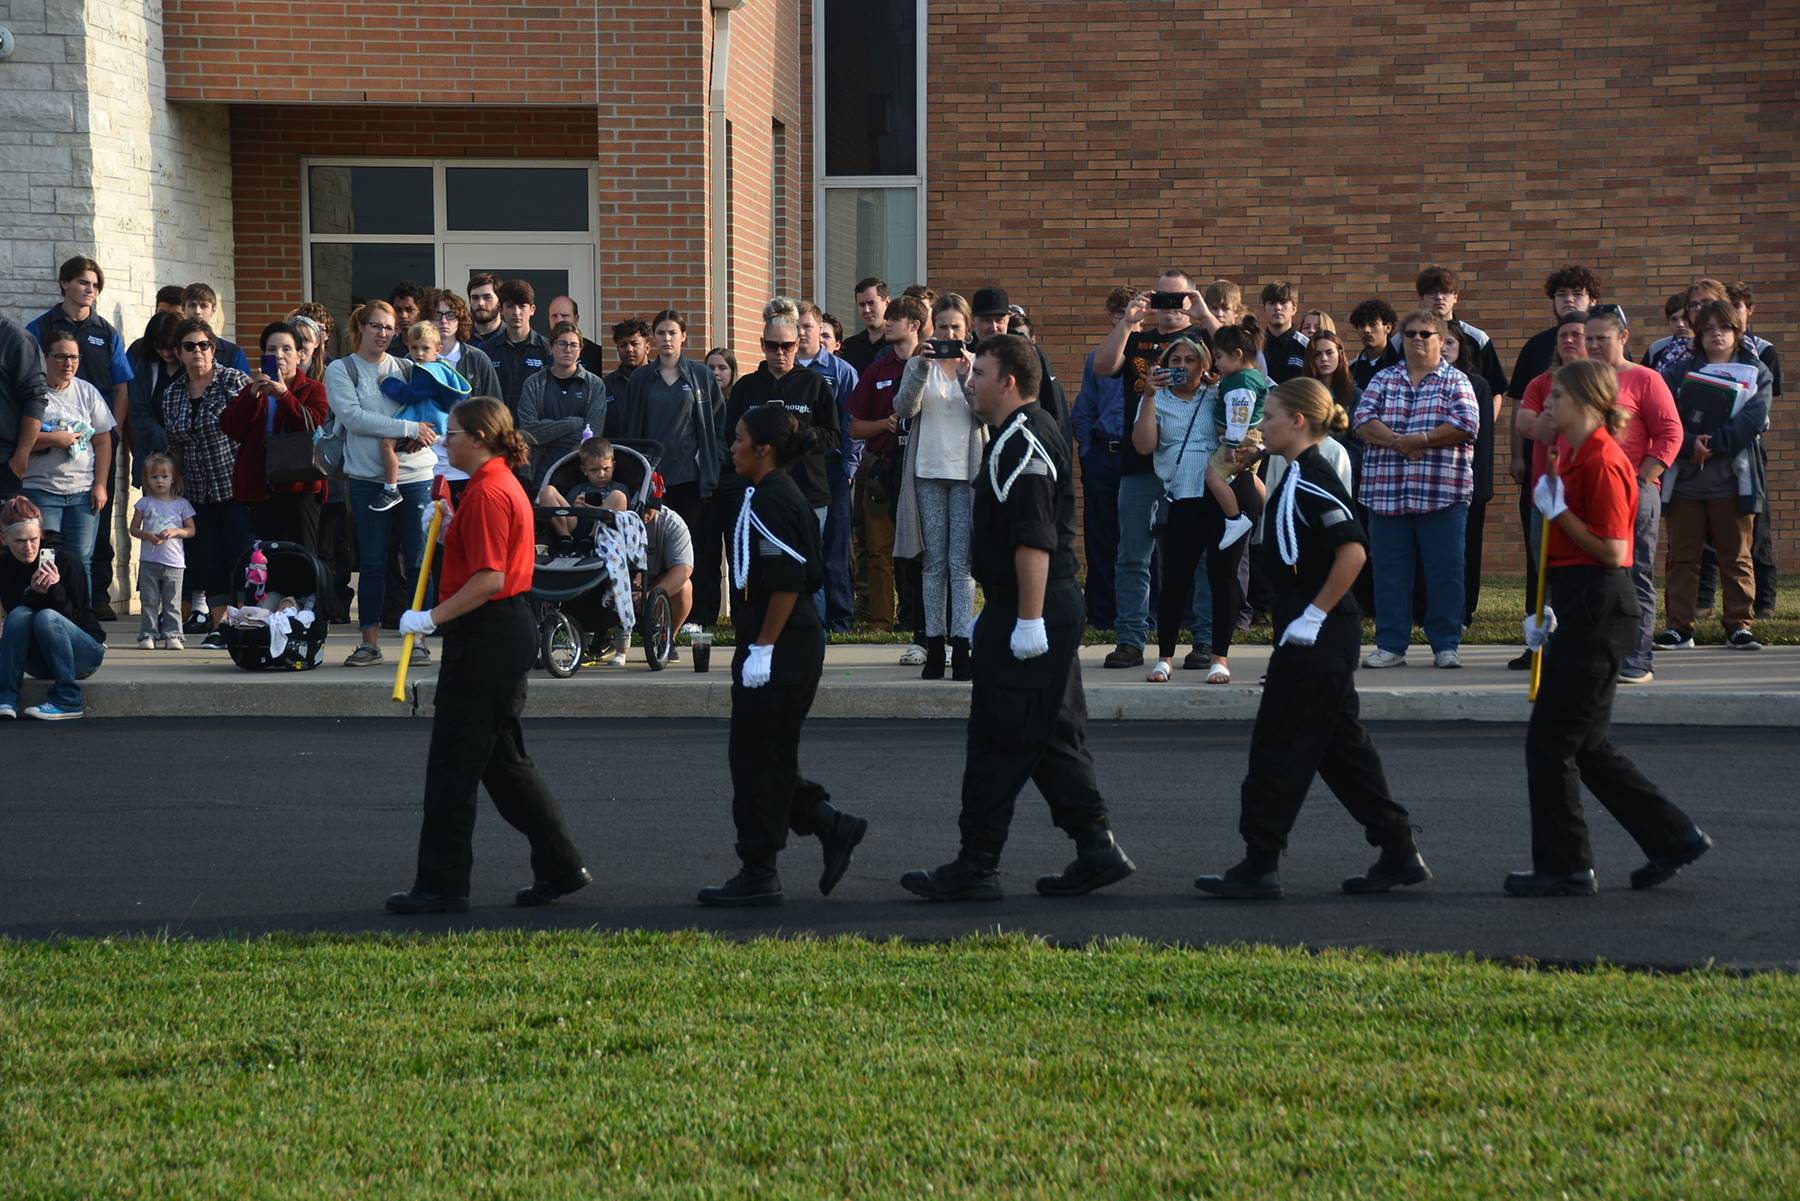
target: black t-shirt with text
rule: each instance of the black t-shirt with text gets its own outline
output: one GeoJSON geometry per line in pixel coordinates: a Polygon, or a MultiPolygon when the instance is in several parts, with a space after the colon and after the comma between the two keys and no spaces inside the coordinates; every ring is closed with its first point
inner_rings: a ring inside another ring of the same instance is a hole
{"type": "Polygon", "coordinates": [[[1121,380],[1123,392],[1123,437],[1120,452],[1121,473],[1126,475],[1153,472],[1152,457],[1137,453],[1131,444],[1131,432],[1137,416],[1140,400],[1155,393],[1148,380],[1167,344],[1182,338],[1189,338],[1210,348],[1210,338],[1203,328],[1191,325],[1168,333],[1152,328],[1135,332],[1128,337],[1124,348],[1122,366],[1115,376],[1121,380]]]}

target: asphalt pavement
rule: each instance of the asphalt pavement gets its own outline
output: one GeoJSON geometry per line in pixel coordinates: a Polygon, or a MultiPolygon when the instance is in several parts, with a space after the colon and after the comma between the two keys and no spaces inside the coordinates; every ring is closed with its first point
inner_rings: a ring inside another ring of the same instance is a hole
{"type": "Polygon", "coordinates": [[[1661,889],[1634,894],[1625,878],[1643,857],[1614,821],[1588,801],[1603,894],[1591,899],[1527,902],[1500,894],[1504,872],[1529,865],[1522,727],[1490,723],[1386,723],[1375,730],[1397,796],[1412,810],[1435,882],[1377,898],[1342,896],[1338,880],[1367,866],[1375,854],[1322,785],[1308,798],[1282,870],[1289,897],[1273,904],[1199,899],[1190,880],[1240,857],[1235,816],[1250,727],[1244,722],[1096,723],[1089,736],[1120,841],[1141,869],[1130,881],[1085,899],[1054,901],[1035,896],[1031,881],[1072,857],[1033,788],[1021,798],[1003,870],[1008,896],[1002,903],[946,905],[917,901],[896,884],[905,869],[939,864],[954,855],[963,731],[956,721],[812,721],[801,760],[842,806],[870,817],[872,831],[833,897],[817,896],[818,844],[797,839],[782,859],[786,906],[738,913],[699,909],[693,892],[733,873],[725,723],[701,720],[529,720],[527,741],[559,798],[598,882],[549,910],[515,910],[511,892],[529,880],[524,844],[484,800],[477,827],[473,912],[453,917],[394,919],[380,909],[384,894],[410,885],[429,723],[342,719],[121,719],[104,723],[0,723],[0,935],[21,938],[149,933],[206,937],[284,931],[440,931],[479,928],[707,929],[740,938],[765,933],[944,939],[998,929],[1036,934],[1064,944],[1122,935],[1183,944],[1242,943],[1454,952],[1552,962],[1791,969],[1800,964],[1800,874],[1792,870],[1800,829],[1791,781],[1800,777],[1800,743],[1771,731],[1638,726],[1617,729],[1617,741],[1717,840],[1717,850],[1661,889]]]}

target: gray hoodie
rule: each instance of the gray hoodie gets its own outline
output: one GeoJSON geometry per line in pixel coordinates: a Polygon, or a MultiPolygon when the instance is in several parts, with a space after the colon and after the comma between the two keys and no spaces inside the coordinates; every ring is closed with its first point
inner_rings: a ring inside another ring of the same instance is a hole
{"type": "Polygon", "coordinates": [[[12,456],[17,448],[20,424],[23,419],[42,419],[47,401],[47,388],[42,350],[21,324],[8,317],[0,316],[0,466],[12,456]]]}

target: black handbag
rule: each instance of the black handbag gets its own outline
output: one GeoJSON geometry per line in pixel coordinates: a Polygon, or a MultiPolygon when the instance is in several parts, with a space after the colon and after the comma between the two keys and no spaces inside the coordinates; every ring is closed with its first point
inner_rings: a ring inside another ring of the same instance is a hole
{"type": "Polygon", "coordinates": [[[329,472],[320,452],[318,431],[311,415],[301,410],[306,429],[274,433],[275,398],[271,395],[268,399],[265,452],[266,479],[270,485],[297,485],[321,482],[328,478],[329,472]]]}
{"type": "MultiPolygon", "coordinates": [[[[1167,526],[1173,501],[1166,488],[1154,501],[1150,514],[1150,527],[1153,532],[1160,532],[1167,526]]],[[[1194,426],[1202,406],[1200,393],[1195,395],[1195,409],[1181,443],[1174,469],[1178,471],[1194,426]]],[[[1154,403],[1153,396],[1150,403],[1154,403]]]]}

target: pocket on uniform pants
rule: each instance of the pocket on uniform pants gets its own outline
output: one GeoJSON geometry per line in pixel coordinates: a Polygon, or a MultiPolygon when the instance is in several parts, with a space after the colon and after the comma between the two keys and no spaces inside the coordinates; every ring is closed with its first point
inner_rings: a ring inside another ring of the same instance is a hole
{"type": "Polygon", "coordinates": [[[974,698],[971,711],[971,724],[994,749],[1004,751],[1023,750],[1042,743],[1048,734],[1052,696],[1046,689],[997,686],[983,689],[980,695],[974,698]]]}

